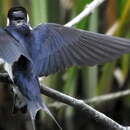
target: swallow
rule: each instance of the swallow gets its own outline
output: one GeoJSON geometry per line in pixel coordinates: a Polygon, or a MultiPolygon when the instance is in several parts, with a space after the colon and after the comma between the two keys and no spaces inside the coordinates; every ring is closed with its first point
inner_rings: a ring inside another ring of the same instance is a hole
{"type": "Polygon", "coordinates": [[[16,99],[16,104],[21,108],[27,105],[27,109],[30,114],[31,118],[33,122],[34,130],[35,128],[34,121],[37,113],[39,110],[43,110],[51,116],[61,130],[60,126],[57,122],[49,110],[45,102],[40,95],[40,84],[38,78],[42,76],[47,76],[66,69],[72,66],[92,66],[109,62],[118,58],[122,55],[130,52],[130,40],[122,38],[111,36],[107,36],[103,34],[96,33],[64,26],[59,24],[51,23],[41,24],[34,28],[31,27],[29,23],[29,18],[26,9],[23,7],[12,7],[8,12],[8,25],[4,29],[0,27],[0,58],[5,61],[5,69],[8,73],[15,86],[14,91],[16,94],[21,93],[17,95],[23,100],[22,106],[18,104],[16,99]]]}

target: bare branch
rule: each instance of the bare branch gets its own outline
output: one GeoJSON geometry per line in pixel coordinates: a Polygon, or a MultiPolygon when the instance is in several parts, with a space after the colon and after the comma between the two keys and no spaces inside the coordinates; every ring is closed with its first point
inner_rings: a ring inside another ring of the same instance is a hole
{"type": "Polygon", "coordinates": [[[79,111],[85,113],[83,114],[87,115],[87,117],[94,120],[99,123],[102,123],[100,124],[107,126],[105,127],[109,127],[112,130],[130,130],[130,127],[124,127],[119,124],[108,117],[102,113],[101,113],[89,106],[90,105],[85,104],[85,102],[81,100],[79,100],[70,96],[66,95],[55,90],[47,87],[46,86],[42,86],[41,89],[41,93],[43,93],[43,94],[53,98],[54,99],[55,99],[66,104],[74,107],[79,110],[79,111]]]}
{"type": "MultiPolygon", "coordinates": [[[[124,97],[130,95],[130,89],[122,91],[119,92],[116,92],[108,94],[102,95],[103,96],[98,96],[88,99],[84,100],[85,103],[91,105],[96,105],[100,104],[104,102],[108,102],[112,100],[118,99],[122,97],[124,97]]],[[[59,109],[62,107],[66,107],[67,105],[63,103],[55,102],[50,104],[49,103],[49,107],[53,107],[59,109]]]]}
{"type": "Polygon", "coordinates": [[[99,5],[105,1],[106,0],[93,0],[93,2],[92,2],[88,5],[86,5],[86,8],[77,16],[69,22],[66,24],[65,25],[65,26],[70,27],[80,22],[83,18],[87,16],[94,11],[94,9],[98,7],[99,5]]]}

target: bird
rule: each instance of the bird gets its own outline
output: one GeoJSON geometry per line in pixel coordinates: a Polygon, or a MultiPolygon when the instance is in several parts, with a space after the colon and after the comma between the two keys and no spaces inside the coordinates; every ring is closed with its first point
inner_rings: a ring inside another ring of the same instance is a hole
{"type": "Polygon", "coordinates": [[[5,69],[8,73],[11,79],[15,86],[13,89],[16,95],[16,103],[17,107],[22,108],[26,105],[35,129],[35,125],[34,122],[38,111],[42,110],[48,113],[56,123],[60,129],[62,129],[51,113],[46,104],[43,98],[41,98],[40,91],[40,85],[38,77],[47,76],[66,69],[72,66],[92,66],[109,62],[118,58],[122,55],[130,52],[130,40],[128,39],[111,36],[107,36],[107,35],[69,27],[62,25],[54,23],[47,23],[41,24],[33,28],[31,26],[29,22],[29,16],[26,9],[23,7],[12,7],[8,12],[8,25],[4,28],[0,28],[0,58],[4,60],[5,64],[5,69]],[[22,100],[22,104],[21,106],[18,99],[22,100]]]}

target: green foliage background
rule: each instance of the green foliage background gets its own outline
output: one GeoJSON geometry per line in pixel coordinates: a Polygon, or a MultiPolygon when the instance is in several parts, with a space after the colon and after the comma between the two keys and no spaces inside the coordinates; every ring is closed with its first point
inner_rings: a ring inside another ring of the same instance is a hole
{"type": "MultiPolygon", "coordinates": [[[[42,82],[46,84],[51,87],[71,96],[78,98],[85,99],[104,94],[123,90],[128,89],[130,85],[129,80],[129,71],[130,55],[126,54],[116,61],[106,64],[93,67],[85,67],[81,68],[73,67],[63,72],[58,73],[44,78],[42,82]],[[122,75],[122,85],[114,75],[117,68],[122,75]]],[[[84,9],[86,4],[88,4],[93,0],[0,0],[0,26],[5,28],[6,22],[6,18],[8,9],[14,6],[24,6],[28,10],[30,18],[31,25],[34,27],[41,23],[52,22],[64,24],[80,13],[84,9]]],[[[130,0],[109,0],[105,2],[90,15],[83,20],[74,27],[95,32],[106,33],[109,28],[116,22],[119,24],[115,31],[114,35],[121,37],[130,38],[130,0]]],[[[0,130],[31,130],[31,123],[28,114],[22,115],[20,113],[13,116],[10,113],[11,106],[12,102],[12,97],[9,91],[7,91],[8,87],[6,89],[2,86],[6,84],[1,84],[0,91],[0,130]]],[[[59,107],[58,105],[50,109],[53,113],[64,130],[99,130],[97,129],[108,130],[100,124],[97,124],[86,117],[78,111],[70,107],[59,107]]],[[[115,101],[111,101],[97,105],[92,105],[97,109],[103,112],[121,124],[128,125],[128,122],[130,122],[130,106],[129,97],[124,97],[123,99],[119,99],[115,101]]],[[[56,130],[58,129],[48,116],[44,112],[40,112],[37,117],[37,121],[36,122],[38,130],[56,130]]],[[[55,101],[47,97],[45,97],[47,104],[53,103],[55,101]]]]}

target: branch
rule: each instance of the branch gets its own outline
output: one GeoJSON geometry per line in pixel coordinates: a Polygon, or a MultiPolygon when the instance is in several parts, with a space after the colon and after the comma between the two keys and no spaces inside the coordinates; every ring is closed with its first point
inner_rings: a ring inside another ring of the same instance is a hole
{"type": "Polygon", "coordinates": [[[59,92],[53,89],[49,88],[45,86],[42,86],[41,89],[41,93],[50,97],[66,104],[74,107],[85,114],[85,116],[86,114],[88,118],[95,120],[95,121],[104,125],[108,127],[112,130],[130,130],[130,127],[124,127],[120,125],[108,117],[94,109],[88,105],[87,104],[86,105],[84,101],[76,99],[72,97],[59,92]]]}
{"type": "MultiPolygon", "coordinates": [[[[130,89],[122,91],[119,92],[116,92],[108,94],[102,95],[103,96],[98,96],[88,99],[84,100],[85,103],[91,105],[96,105],[101,103],[106,102],[113,100],[118,99],[122,97],[130,95],[130,89]]],[[[57,109],[60,109],[62,107],[66,107],[67,105],[63,103],[55,102],[53,103],[52,103],[47,106],[52,107],[53,107],[57,109]]]]}
{"type": "MultiPolygon", "coordinates": [[[[41,86],[41,93],[52,98],[57,100],[58,101],[62,102],[66,104],[74,107],[85,114],[89,118],[95,120],[95,121],[100,123],[106,126],[107,127],[108,127],[112,130],[130,130],[130,127],[124,127],[114,121],[108,117],[101,113],[97,111],[88,105],[87,104],[86,105],[84,101],[76,99],[72,97],[59,92],[55,90],[45,86],[41,86]]],[[[5,74],[0,74],[0,81],[3,82],[9,83],[12,84],[12,82],[9,77],[8,74],[4,73],[5,74]]]]}
{"type": "Polygon", "coordinates": [[[92,2],[88,5],[86,5],[86,8],[77,16],[66,24],[65,25],[65,26],[70,27],[80,22],[83,18],[87,16],[94,11],[94,9],[98,7],[99,5],[105,1],[106,0],[93,0],[93,2],[92,2]]]}
{"type": "Polygon", "coordinates": [[[130,95],[130,89],[126,90],[118,92],[113,93],[100,96],[98,96],[84,101],[88,104],[97,104],[103,102],[105,102],[116,99],[129,95],[130,95]]]}

